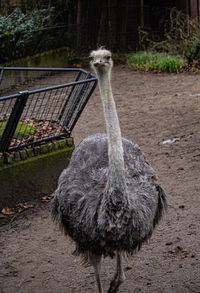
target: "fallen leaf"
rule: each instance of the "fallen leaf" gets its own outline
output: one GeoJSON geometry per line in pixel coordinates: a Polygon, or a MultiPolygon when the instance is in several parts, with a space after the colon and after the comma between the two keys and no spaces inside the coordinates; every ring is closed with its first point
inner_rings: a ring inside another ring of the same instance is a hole
{"type": "Polygon", "coordinates": [[[17,206],[17,208],[24,208],[25,209],[32,208],[35,206],[28,203],[19,203],[17,206]]]}
{"type": "Polygon", "coordinates": [[[4,207],[6,208],[3,208],[1,212],[3,213],[1,214],[8,215],[12,215],[16,213],[16,209],[14,208],[4,207]]]}
{"type": "Polygon", "coordinates": [[[16,213],[22,213],[25,209],[21,207],[18,207],[16,211],[16,213]]]}
{"type": "Polygon", "coordinates": [[[17,206],[13,208],[6,207],[2,209],[1,213],[5,215],[12,215],[18,213],[22,213],[25,209],[32,208],[35,206],[27,203],[20,203],[18,204],[17,205],[17,206]]]}
{"type": "Polygon", "coordinates": [[[78,68],[82,67],[81,66],[81,64],[74,64],[73,67],[78,68]]]}
{"type": "Polygon", "coordinates": [[[55,194],[53,193],[42,197],[41,200],[43,202],[48,202],[53,198],[55,194]]]}

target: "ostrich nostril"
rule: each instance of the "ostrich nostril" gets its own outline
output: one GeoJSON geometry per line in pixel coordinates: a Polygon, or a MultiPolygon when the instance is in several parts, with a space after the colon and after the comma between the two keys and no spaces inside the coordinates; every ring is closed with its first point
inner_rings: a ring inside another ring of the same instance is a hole
{"type": "Polygon", "coordinates": [[[103,63],[102,62],[101,60],[98,60],[94,62],[93,65],[98,67],[99,66],[103,63]]]}
{"type": "Polygon", "coordinates": [[[97,64],[102,63],[102,60],[100,59],[96,59],[94,62],[94,64],[97,64]]]}

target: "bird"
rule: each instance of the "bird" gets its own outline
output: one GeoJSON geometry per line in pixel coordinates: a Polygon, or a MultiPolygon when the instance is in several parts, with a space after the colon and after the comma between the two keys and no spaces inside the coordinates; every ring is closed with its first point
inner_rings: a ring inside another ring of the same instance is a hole
{"type": "Polygon", "coordinates": [[[148,163],[138,145],[127,139],[122,137],[119,120],[111,86],[111,74],[113,65],[112,52],[102,46],[90,53],[90,64],[97,77],[105,121],[106,133],[97,133],[83,139],[75,148],[68,166],[61,173],[51,206],[53,220],[57,221],[63,232],[75,242],[75,255],[81,255],[84,262],[93,266],[96,281],[97,293],[105,292],[100,278],[102,258],[107,257],[116,258],[116,271],[109,285],[107,293],[116,293],[125,279],[125,275],[122,262],[124,255],[131,255],[139,250],[143,244],[149,240],[155,227],[159,222],[167,208],[167,197],[165,191],[159,183],[154,170],[148,163]]]}

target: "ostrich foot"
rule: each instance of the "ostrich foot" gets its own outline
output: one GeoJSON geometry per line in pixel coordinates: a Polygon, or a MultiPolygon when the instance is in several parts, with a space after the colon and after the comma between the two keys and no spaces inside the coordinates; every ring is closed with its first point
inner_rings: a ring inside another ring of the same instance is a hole
{"type": "Polygon", "coordinates": [[[118,291],[120,286],[124,281],[126,279],[124,273],[123,276],[120,276],[116,274],[113,280],[111,281],[110,286],[108,292],[109,293],[117,293],[118,291]]]}
{"type": "Polygon", "coordinates": [[[125,275],[122,267],[122,260],[121,260],[122,258],[120,252],[118,252],[117,255],[117,264],[116,273],[113,279],[110,284],[110,286],[108,290],[108,293],[117,293],[121,284],[123,283],[126,278],[125,279],[125,275]]]}
{"type": "Polygon", "coordinates": [[[93,253],[89,253],[88,258],[89,258],[89,262],[94,268],[94,272],[96,281],[97,289],[97,293],[104,293],[104,292],[101,282],[100,277],[101,261],[101,256],[97,256],[92,254],[93,253]]]}

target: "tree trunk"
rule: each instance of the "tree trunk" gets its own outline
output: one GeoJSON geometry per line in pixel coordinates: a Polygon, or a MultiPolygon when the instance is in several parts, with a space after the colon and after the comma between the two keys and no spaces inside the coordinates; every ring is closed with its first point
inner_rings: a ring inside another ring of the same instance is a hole
{"type": "Polygon", "coordinates": [[[6,0],[8,1],[1,1],[0,6],[0,15],[4,16],[8,16],[10,12],[9,8],[10,4],[10,0],[6,0]]]}
{"type": "Polygon", "coordinates": [[[176,0],[176,5],[177,9],[181,10],[182,11],[187,14],[189,13],[189,9],[188,0],[176,0]]]}
{"type": "Polygon", "coordinates": [[[109,45],[111,49],[115,48],[118,44],[117,43],[117,15],[119,10],[118,9],[118,1],[116,0],[109,0],[108,3],[108,10],[109,18],[108,16],[109,25],[108,27],[109,45]]]}
{"type": "Polygon", "coordinates": [[[140,26],[143,30],[144,26],[144,0],[140,0],[140,26]]]}
{"type": "Polygon", "coordinates": [[[126,48],[127,42],[126,43],[127,39],[126,33],[127,31],[128,15],[128,0],[125,0],[121,2],[122,7],[121,8],[121,9],[119,8],[122,13],[123,17],[119,17],[119,22],[121,19],[120,25],[121,29],[121,33],[119,35],[118,33],[119,39],[119,43],[121,48],[124,49],[126,48]]]}
{"type": "Polygon", "coordinates": [[[79,47],[81,46],[81,30],[82,14],[82,6],[83,2],[82,0],[78,0],[77,7],[77,16],[76,21],[77,27],[77,31],[76,46],[79,47]]]}
{"type": "Polygon", "coordinates": [[[191,17],[197,19],[198,17],[198,5],[197,0],[190,0],[190,9],[191,17]]]}
{"type": "Polygon", "coordinates": [[[102,7],[101,12],[100,23],[98,32],[97,45],[98,47],[104,45],[108,46],[107,39],[107,35],[108,27],[106,30],[106,28],[108,25],[108,0],[102,0],[102,7]]]}

